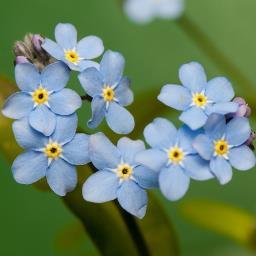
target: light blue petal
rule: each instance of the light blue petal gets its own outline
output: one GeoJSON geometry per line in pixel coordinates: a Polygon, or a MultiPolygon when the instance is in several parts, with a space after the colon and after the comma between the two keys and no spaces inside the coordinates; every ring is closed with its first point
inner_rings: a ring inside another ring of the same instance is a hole
{"type": "Polygon", "coordinates": [[[139,166],[135,168],[134,169],[133,175],[135,179],[142,188],[148,189],[157,188],[158,186],[158,173],[144,166],[139,166]]]}
{"type": "Polygon", "coordinates": [[[28,149],[41,149],[47,144],[48,140],[47,138],[40,133],[33,129],[32,128],[29,124],[28,118],[26,117],[21,119],[14,122],[12,126],[14,135],[17,142],[21,147],[28,149]]]}
{"type": "Polygon", "coordinates": [[[127,134],[131,132],[134,128],[135,124],[134,119],[130,112],[123,107],[119,105],[119,104],[115,102],[111,102],[109,105],[109,107],[106,113],[106,119],[107,123],[112,130],[116,133],[121,134],[127,134]]]}
{"type": "Polygon", "coordinates": [[[100,67],[99,63],[98,63],[94,61],[85,60],[81,60],[78,64],[78,66],[71,68],[74,70],[76,70],[81,72],[89,68],[92,68],[93,67],[97,69],[98,71],[100,68],[100,67]]]}
{"type": "Polygon", "coordinates": [[[42,86],[48,90],[49,91],[56,91],[60,90],[64,88],[68,82],[70,77],[70,70],[64,63],[60,62],[56,62],[45,67],[43,71],[42,70],[41,78],[42,86]]]}
{"type": "Polygon", "coordinates": [[[167,164],[168,160],[168,158],[167,153],[157,149],[149,149],[138,153],[135,158],[136,162],[141,164],[157,172],[160,171],[161,168],[167,164]]]}
{"type": "Polygon", "coordinates": [[[216,140],[222,138],[226,130],[226,119],[224,115],[216,114],[211,114],[208,119],[204,128],[206,135],[213,140],[216,140]]]}
{"type": "Polygon", "coordinates": [[[134,98],[133,93],[130,88],[130,80],[126,77],[123,77],[115,90],[115,96],[117,99],[119,104],[123,106],[127,106],[131,104],[132,103],[134,98]]]}
{"type": "Polygon", "coordinates": [[[95,95],[100,95],[102,94],[103,84],[103,78],[101,74],[96,68],[92,67],[87,69],[78,75],[79,80],[82,86],[86,93],[92,97],[97,96],[95,95]]]}
{"type": "Polygon", "coordinates": [[[197,136],[193,142],[193,146],[200,156],[206,160],[210,160],[214,152],[214,148],[213,143],[206,135],[202,134],[201,134],[197,136]]]}
{"type": "Polygon", "coordinates": [[[187,125],[193,130],[196,130],[204,126],[207,120],[207,116],[201,108],[196,107],[192,107],[182,113],[179,118],[179,119],[187,125]]]}
{"type": "Polygon", "coordinates": [[[145,146],[142,140],[132,140],[126,137],[124,137],[118,140],[117,147],[120,151],[121,152],[123,161],[131,165],[135,163],[135,158],[136,154],[140,152],[145,150],[145,146]]]}
{"type": "Polygon", "coordinates": [[[25,116],[26,116],[32,111],[34,103],[31,96],[29,94],[21,92],[17,92],[17,93],[12,94],[6,101],[3,107],[2,112],[4,116],[15,119],[19,119],[25,116]]]}
{"type": "Polygon", "coordinates": [[[144,130],[144,136],[146,141],[151,147],[164,148],[168,148],[175,142],[177,134],[177,130],[173,124],[173,123],[163,118],[157,118],[153,120],[153,122],[146,126],[144,130]]]}
{"type": "Polygon", "coordinates": [[[109,201],[116,199],[117,195],[117,191],[119,184],[119,179],[116,174],[113,173],[108,171],[98,171],[90,176],[85,182],[82,189],[83,198],[87,201],[93,202],[96,203],[101,203],[109,201]]]}
{"type": "Polygon", "coordinates": [[[58,44],[53,41],[49,39],[45,39],[43,43],[42,44],[42,48],[47,52],[53,57],[58,60],[62,60],[64,57],[64,51],[58,44]]]}
{"type": "Polygon", "coordinates": [[[77,127],[78,121],[77,114],[73,113],[75,114],[73,114],[69,116],[56,116],[56,127],[51,137],[53,141],[56,141],[62,145],[68,142],[70,142],[75,135],[77,127]]]}
{"type": "Polygon", "coordinates": [[[179,76],[180,80],[184,86],[188,88],[190,91],[195,92],[201,92],[204,90],[207,83],[207,80],[205,72],[203,66],[198,63],[194,62],[190,62],[190,63],[182,65],[179,71],[179,76]]]}
{"type": "Polygon", "coordinates": [[[237,103],[233,102],[226,102],[222,103],[217,103],[213,105],[208,107],[208,115],[213,114],[211,113],[216,113],[224,115],[227,114],[231,113],[235,113],[238,109],[239,105],[237,103]]]}
{"type": "Polygon", "coordinates": [[[148,200],[146,191],[138,186],[134,181],[128,180],[129,181],[124,181],[120,187],[117,192],[117,198],[119,203],[123,209],[124,209],[131,214],[141,219],[145,216],[147,205],[148,200]]]}
{"type": "Polygon", "coordinates": [[[46,175],[47,181],[50,187],[56,194],[60,196],[64,196],[69,192],[73,191],[75,188],[77,184],[77,175],[76,170],[74,166],[59,158],[58,159],[53,161],[50,166],[47,170],[46,175]]]}
{"type": "Polygon", "coordinates": [[[232,169],[230,165],[227,160],[222,157],[214,157],[210,162],[210,166],[211,170],[215,176],[216,176],[220,183],[221,184],[223,185],[229,182],[232,178],[232,169]]]}
{"type": "Polygon", "coordinates": [[[190,91],[186,88],[182,86],[176,85],[172,85],[168,84],[168,85],[163,86],[160,93],[157,98],[160,101],[166,105],[173,108],[177,110],[185,110],[190,106],[192,98],[190,91]]]}
{"type": "Polygon", "coordinates": [[[200,157],[197,155],[189,155],[185,157],[184,162],[184,167],[185,171],[192,179],[199,180],[206,180],[210,179],[214,177],[210,170],[209,163],[209,161],[204,160],[200,157]]]}
{"type": "Polygon", "coordinates": [[[168,199],[172,201],[174,201],[178,200],[184,196],[187,191],[189,187],[190,182],[190,178],[185,174],[182,168],[178,165],[171,165],[170,167],[162,169],[159,175],[159,183],[160,189],[164,196],[168,199]]]}
{"type": "Polygon", "coordinates": [[[248,146],[244,145],[243,146],[230,149],[229,156],[229,160],[232,166],[238,170],[245,171],[243,170],[248,170],[254,167],[256,162],[255,160],[255,156],[251,149],[248,146]]]}
{"type": "Polygon", "coordinates": [[[64,24],[63,23],[59,23],[55,28],[55,38],[57,42],[62,48],[66,50],[75,48],[77,43],[77,33],[76,29],[73,25],[68,23],[64,24]]]}
{"type": "Polygon", "coordinates": [[[103,133],[96,133],[98,134],[91,135],[89,141],[89,151],[92,163],[97,169],[102,170],[108,168],[116,168],[121,161],[121,155],[119,151],[110,141],[103,133]]]}
{"type": "Polygon", "coordinates": [[[72,114],[78,109],[81,107],[82,103],[81,97],[74,91],[70,89],[66,88],[63,89],[50,95],[49,100],[49,104],[53,112],[60,115],[68,115],[72,114]]]}
{"type": "Polygon", "coordinates": [[[20,64],[17,64],[15,67],[15,76],[16,82],[18,86],[22,91],[31,92],[35,90],[40,84],[40,75],[37,69],[33,64],[29,63],[24,63],[20,64]]]}
{"type": "Polygon", "coordinates": [[[62,154],[65,160],[67,160],[70,164],[77,165],[82,165],[86,164],[90,162],[89,151],[89,145],[88,147],[89,141],[89,136],[85,134],[76,134],[72,140],[70,142],[63,146],[63,149],[62,154]]]}
{"type": "Polygon", "coordinates": [[[56,124],[56,118],[55,114],[50,111],[46,105],[38,105],[31,113],[29,117],[29,122],[32,127],[36,130],[42,133],[46,136],[50,136],[53,132],[55,128],[56,124]]]}
{"type": "Polygon", "coordinates": [[[216,77],[208,82],[206,88],[206,95],[209,100],[216,102],[227,102],[231,100],[234,96],[234,91],[230,82],[227,78],[223,77],[216,77]]]}
{"type": "Polygon", "coordinates": [[[156,1],[155,8],[155,12],[157,15],[158,16],[165,19],[175,19],[177,18],[183,13],[184,9],[184,1],[182,0],[173,1],[165,0],[160,3],[159,5],[156,1]]]}
{"type": "Polygon", "coordinates": [[[105,102],[101,96],[97,96],[93,98],[91,104],[92,112],[92,116],[90,120],[89,120],[87,124],[89,128],[93,129],[97,127],[102,121],[105,115],[106,111],[106,106],[105,102]]]}
{"type": "Polygon", "coordinates": [[[87,36],[80,40],[77,45],[77,50],[80,57],[87,59],[93,59],[98,57],[103,53],[104,49],[103,43],[101,39],[99,37],[95,36],[87,36]]]}
{"type": "Polygon", "coordinates": [[[103,74],[104,82],[107,85],[112,86],[119,82],[121,80],[123,73],[125,63],[125,59],[124,58],[120,53],[111,51],[112,50],[109,50],[105,52],[102,59],[100,63],[100,72],[103,74]]]}
{"type": "Polygon", "coordinates": [[[14,161],[13,165],[12,166],[12,171],[14,178],[18,183],[25,184],[31,184],[39,180],[45,176],[46,173],[47,163],[48,165],[46,156],[42,153],[40,153],[32,151],[28,151],[19,155],[14,161]]]}

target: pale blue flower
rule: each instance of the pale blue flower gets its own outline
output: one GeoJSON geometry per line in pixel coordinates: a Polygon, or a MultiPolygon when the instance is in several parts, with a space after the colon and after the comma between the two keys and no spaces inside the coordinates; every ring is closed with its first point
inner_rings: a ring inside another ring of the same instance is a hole
{"type": "Polygon", "coordinates": [[[83,165],[89,162],[89,157],[88,146],[89,136],[81,133],[76,134],[77,122],[77,115],[74,114],[70,116],[58,116],[55,131],[50,137],[45,136],[31,128],[27,117],[18,120],[13,123],[13,132],[18,143],[21,147],[26,149],[26,151],[18,156],[15,160],[12,166],[12,170],[14,178],[18,183],[25,184],[31,184],[39,180],[44,177],[46,177],[48,184],[55,193],[61,196],[65,196],[67,192],[73,191],[77,183],[77,175],[75,165],[83,165]]]}
{"type": "Polygon", "coordinates": [[[105,116],[107,123],[112,130],[120,134],[126,134],[131,132],[134,127],[134,117],[123,107],[133,103],[133,94],[130,88],[130,82],[127,77],[123,77],[123,73],[125,62],[124,58],[120,53],[109,50],[105,52],[101,61],[99,71],[95,68],[89,68],[78,75],[79,79],[82,86],[88,95],[89,95],[93,98],[91,103],[92,113],[92,117],[87,124],[91,128],[96,128],[102,121],[105,116]]]}
{"type": "Polygon", "coordinates": [[[117,199],[122,208],[139,218],[143,218],[146,212],[148,198],[145,189],[153,188],[158,186],[157,177],[157,173],[146,167],[142,166],[135,161],[135,157],[137,153],[146,149],[143,142],[139,140],[135,141],[125,137],[120,139],[117,144],[117,147],[112,144],[105,135],[101,133],[98,133],[90,136],[89,147],[90,157],[93,164],[99,171],[91,175],[86,181],[83,186],[83,196],[85,200],[97,203],[101,203],[117,199]]]}
{"type": "Polygon", "coordinates": [[[210,161],[209,165],[212,172],[217,178],[221,184],[226,184],[232,179],[232,166],[238,170],[244,171],[253,168],[255,165],[255,157],[253,151],[244,143],[250,138],[251,130],[248,119],[244,117],[236,117],[227,123],[225,118],[223,115],[213,114],[209,118],[204,128],[205,134],[198,135],[193,142],[193,146],[201,156],[203,159],[210,161]]]}
{"type": "Polygon", "coordinates": [[[56,115],[69,115],[74,113],[82,104],[80,96],[73,90],[65,88],[70,76],[70,71],[67,66],[60,62],[48,65],[41,73],[37,69],[33,64],[29,63],[17,64],[15,68],[15,76],[16,82],[21,92],[15,93],[8,98],[4,105],[2,112],[5,116],[15,119],[19,119],[28,116],[30,124],[33,128],[47,136],[52,134],[56,125],[56,115]]]}
{"type": "Polygon", "coordinates": [[[99,57],[103,53],[104,49],[103,42],[99,37],[93,36],[89,36],[85,37],[78,42],[77,41],[77,30],[73,25],[68,23],[66,24],[59,23],[55,28],[55,38],[57,43],[49,39],[45,39],[42,45],[43,49],[56,59],[62,61],[68,65],[70,69],[77,71],[82,71],[89,67],[98,67],[98,63],[90,60],[99,57]]]}
{"type": "Polygon", "coordinates": [[[193,130],[199,129],[204,126],[210,114],[214,113],[223,114],[233,113],[237,111],[239,106],[236,102],[230,102],[234,96],[234,92],[231,83],[224,77],[217,77],[207,82],[206,74],[203,68],[199,63],[192,62],[187,64],[182,65],[179,71],[179,76],[182,86],[171,84],[165,85],[162,89],[158,99],[165,104],[182,112],[179,119],[187,125],[193,130]]]}
{"type": "Polygon", "coordinates": [[[161,191],[166,198],[173,201],[182,198],[188,190],[190,182],[190,178],[197,180],[206,180],[212,178],[213,176],[210,171],[208,162],[204,160],[200,157],[192,146],[192,142],[195,136],[202,132],[201,129],[195,132],[191,130],[186,126],[184,126],[178,130],[175,127],[171,122],[163,118],[157,118],[144,129],[144,136],[147,142],[152,147],[149,149],[138,153],[136,157],[136,161],[147,167],[154,170],[159,173],[159,185],[161,191]]]}

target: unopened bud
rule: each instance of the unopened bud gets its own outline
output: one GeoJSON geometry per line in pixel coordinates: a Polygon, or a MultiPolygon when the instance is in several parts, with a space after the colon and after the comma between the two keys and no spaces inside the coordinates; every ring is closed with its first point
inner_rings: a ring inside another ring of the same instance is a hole
{"type": "Polygon", "coordinates": [[[29,63],[29,61],[26,57],[22,56],[17,56],[15,59],[15,64],[18,64],[29,63]]]}
{"type": "Polygon", "coordinates": [[[43,51],[42,50],[42,46],[41,48],[42,43],[44,40],[44,39],[41,35],[37,34],[34,34],[32,38],[32,42],[34,47],[37,52],[43,51]]]}
{"type": "Polygon", "coordinates": [[[237,103],[239,106],[239,107],[236,113],[234,113],[234,116],[239,117],[249,117],[251,114],[251,109],[243,98],[239,97],[235,97],[237,98],[234,98],[233,102],[237,103]]]}

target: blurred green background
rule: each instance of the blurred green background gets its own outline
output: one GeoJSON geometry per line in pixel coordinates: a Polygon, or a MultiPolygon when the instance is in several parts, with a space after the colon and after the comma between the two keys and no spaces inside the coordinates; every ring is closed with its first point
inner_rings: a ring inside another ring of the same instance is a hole
{"type": "MultiPolygon", "coordinates": [[[[15,40],[22,39],[26,32],[39,33],[53,39],[54,27],[58,22],[71,22],[77,27],[80,38],[86,35],[94,34],[102,38],[106,48],[122,52],[126,59],[126,73],[132,80],[132,87],[135,93],[135,102],[140,100],[136,95],[144,98],[145,105],[139,107],[147,112],[147,104],[153,104],[152,99],[145,101],[150,90],[160,91],[161,86],[169,82],[178,83],[178,69],[181,64],[194,60],[198,61],[204,65],[210,78],[217,75],[229,75],[235,89],[240,96],[254,98],[255,88],[246,84],[238,84],[235,78],[236,74],[228,74],[211,60],[181,27],[177,21],[157,21],[145,26],[139,26],[129,21],[122,12],[121,3],[117,0],[78,0],[74,1],[58,0],[52,1],[48,0],[40,1],[29,0],[23,1],[1,1],[0,29],[1,33],[0,48],[0,74],[13,81],[13,60],[12,47],[15,40]]],[[[0,255],[13,256],[28,255],[98,255],[97,250],[88,237],[82,231],[78,221],[58,197],[51,193],[44,193],[31,186],[15,184],[7,162],[2,155],[0,161],[0,255]]],[[[242,173],[235,171],[232,182],[225,186],[220,186],[215,180],[204,182],[192,182],[189,192],[180,202],[171,203],[159,196],[168,215],[172,220],[178,234],[182,255],[187,256],[207,255],[212,256],[247,256],[255,254],[229,239],[192,224],[180,214],[180,205],[192,199],[204,199],[225,202],[246,210],[256,216],[256,204],[255,200],[256,188],[256,169],[242,173]]],[[[186,0],[185,14],[211,41],[242,74],[253,84],[256,78],[256,34],[255,30],[256,18],[256,0],[186,0]]],[[[91,113],[87,104],[80,113],[80,124],[85,128],[85,120],[91,113]]],[[[174,121],[178,114],[166,107],[165,112],[156,115],[167,116],[174,121]]],[[[78,81],[74,77],[72,86],[78,87],[78,81]]]]}

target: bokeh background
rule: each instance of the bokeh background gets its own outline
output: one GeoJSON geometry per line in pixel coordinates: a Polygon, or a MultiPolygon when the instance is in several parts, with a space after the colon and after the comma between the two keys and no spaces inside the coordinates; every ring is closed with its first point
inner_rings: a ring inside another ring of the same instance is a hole
{"type": "MultiPolygon", "coordinates": [[[[255,107],[256,79],[256,33],[255,29],[256,19],[256,0],[187,0],[184,14],[193,24],[219,51],[246,79],[244,83],[233,70],[228,70],[217,62],[218,56],[212,56],[199,46],[200,38],[191,36],[178,21],[157,20],[145,26],[140,26],[130,21],[124,14],[122,10],[121,1],[115,0],[81,0],[71,1],[63,0],[25,1],[15,0],[1,1],[0,30],[1,34],[0,45],[0,74],[13,82],[13,59],[12,46],[15,41],[22,39],[26,32],[39,33],[53,39],[54,27],[58,22],[70,22],[76,26],[80,37],[92,34],[102,38],[106,48],[122,52],[126,59],[126,73],[132,80],[132,87],[135,93],[135,99],[141,111],[147,114],[148,106],[155,104],[157,93],[163,85],[169,82],[178,83],[178,69],[181,64],[194,60],[203,64],[207,71],[209,78],[219,75],[224,75],[229,77],[236,91],[240,96],[249,98],[253,108],[255,107]]],[[[0,156],[0,255],[12,256],[31,255],[43,256],[48,255],[99,255],[98,251],[89,238],[84,232],[78,220],[67,208],[59,198],[52,193],[39,190],[32,186],[27,186],[16,184],[12,176],[9,163],[1,153],[0,156]]],[[[242,209],[256,217],[256,204],[255,200],[256,188],[256,169],[243,173],[235,171],[232,182],[225,186],[221,186],[214,180],[203,182],[192,182],[189,192],[180,202],[169,202],[157,194],[176,230],[182,255],[187,256],[207,255],[212,256],[246,256],[255,255],[252,250],[240,245],[230,238],[194,224],[184,216],[183,204],[195,199],[226,203],[242,209]]],[[[178,113],[166,107],[157,109],[150,117],[165,116],[178,124],[176,120],[178,113]]],[[[80,124],[83,128],[91,112],[87,103],[79,113],[80,117],[80,124]]],[[[74,75],[71,85],[81,91],[74,75]]],[[[5,132],[1,131],[0,139],[5,136],[5,132]]],[[[251,124],[255,128],[254,117],[251,124]]]]}

